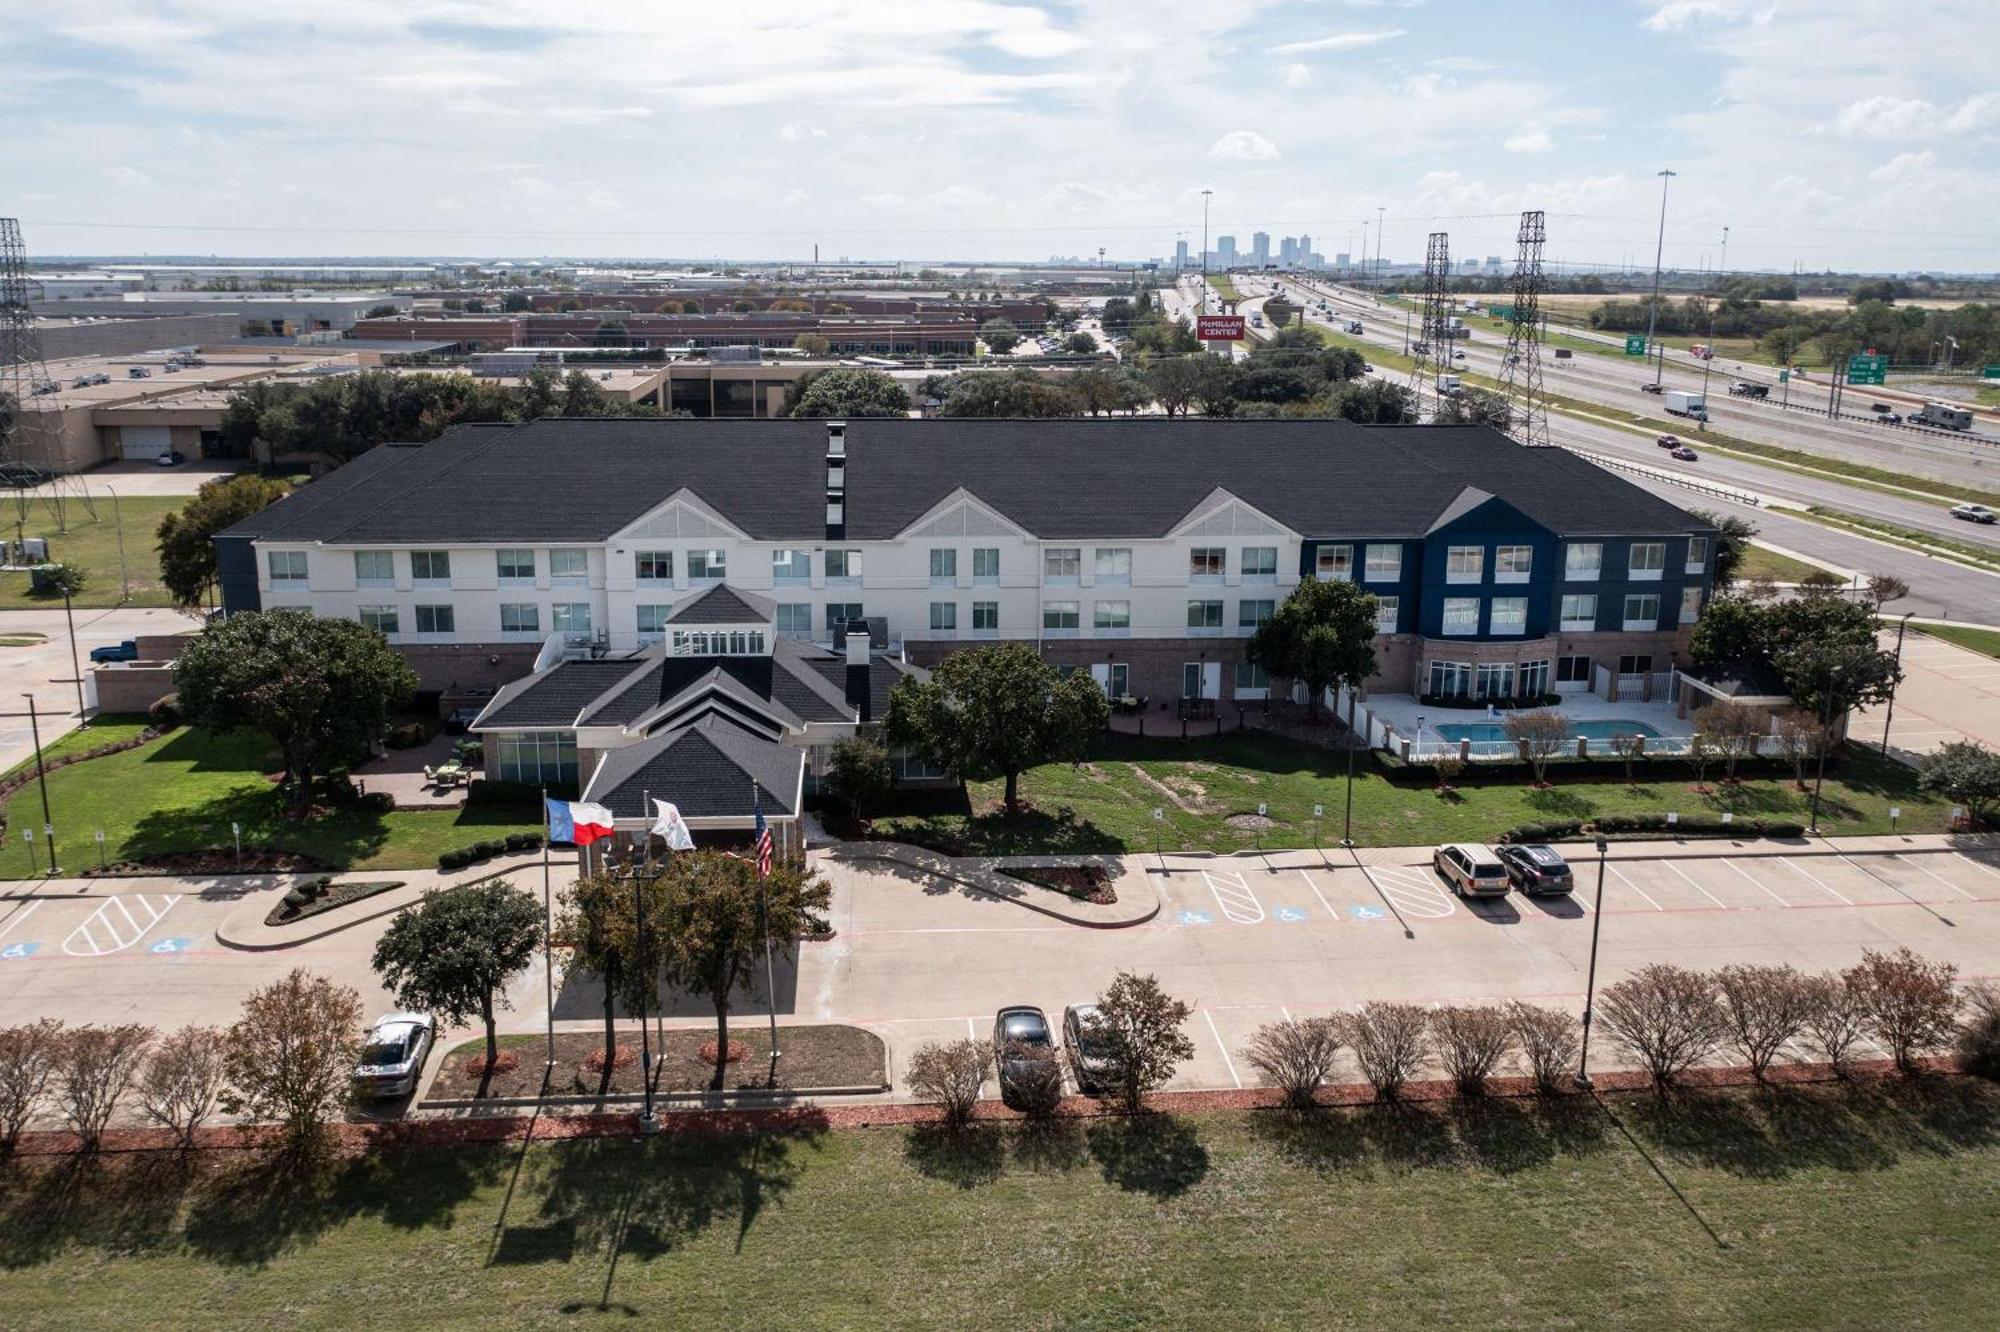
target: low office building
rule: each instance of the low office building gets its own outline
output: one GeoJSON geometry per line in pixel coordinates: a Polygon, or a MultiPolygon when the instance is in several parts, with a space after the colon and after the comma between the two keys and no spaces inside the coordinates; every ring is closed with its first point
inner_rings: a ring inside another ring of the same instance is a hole
{"type": "Polygon", "coordinates": [[[1245,658],[1245,641],[1303,577],[1354,580],[1380,600],[1377,691],[1483,700],[1577,691],[1648,696],[1665,687],[1711,584],[1713,526],[1563,449],[1524,449],[1487,427],[1366,427],[1338,421],[1248,422],[1139,418],[1119,421],[909,420],[806,421],[564,420],[459,427],[429,445],[381,447],[217,538],[224,606],[233,611],[292,605],[373,624],[404,649],[432,689],[494,688],[527,673],[553,634],[576,652],[621,655],[661,641],[679,606],[721,583],[771,601],[773,635],[833,646],[851,621],[876,621],[888,650],[922,666],[982,640],[1029,640],[1053,664],[1092,673],[1114,697],[1162,706],[1266,700],[1272,683],[1245,658]]]}

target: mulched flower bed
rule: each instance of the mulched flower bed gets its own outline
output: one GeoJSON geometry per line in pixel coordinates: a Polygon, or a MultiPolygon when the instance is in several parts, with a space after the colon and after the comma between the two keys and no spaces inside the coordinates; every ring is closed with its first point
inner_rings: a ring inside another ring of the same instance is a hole
{"type": "Polygon", "coordinates": [[[167,876],[249,873],[265,874],[314,872],[333,868],[325,862],[305,853],[247,848],[239,858],[231,848],[212,848],[193,851],[168,853],[142,859],[121,860],[102,867],[88,867],[83,872],[84,877],[167,876]]]}
{"type": "MultiPolygon", "coordinates": [[[[520,1066],[520,1057],[516,1050],[502,1048],[492,1060],[491,1071],[496,1076],[514,1071],[520,1066]]],[[[460,1067],[463,1076],[477,1080],[488,1072],[488,1060],[483,1050],[479,1053],[464,1059],[460,1067]]]]}
{"type": "MultiPolygon", "coordinates": [[[[886,1076],[886,1053],[880,1038],[859,1028],[842,1025],[781,1026],[779,1033],[778,1087],[795,1089],[880,1085],[886,1076]]],[[[707,1088],[713,1073],[714,1031],[709,1027],[668,1030],[664,1052],[656,1038],[653,1045],[656,1091],[697,1091],[707,1088]]],[[[556,1036],[556,1064],[549,1093],[564,1096],[594,1096],[601,1090],[603,1037],[601,1029],[590,1032],[562,1032],[556,1036]]],[[[484,1089],[486,1098],[533,1098],[542,1092],[545,1038],[541,1036],[503,1036],[503,1053],[514,1053],[520,1061],[513,1069],[496,1070],[484,1089]]],[[[724,1081],[729,1089],[765,1087],[770,1073],[768,1027],[749,1017],[732,1020],[731,1055],[724,1081]]],[[[481,1077],[468,1071],[469,1057],[483,1055],[483,1037],[453,1049],[425,1095],[425,1101],[473,1099],[481,1095],[481,1077]]],[[[612,1070],[608,1091],[635,1094],[643,1090],[638,1031],[620,1026],[618,1065],[612,1070]]]]}
{"type": "Polygon", "coordinates": [[[311,893],[313,900],[302,907],[290,907],[282,900],[270,910],[263,922],[267,927],[294,923],[404,886],[406,881],[370,881],[338,882],[313,881],[294,890],[311,893]],[[315,887],[324,882],[324,888],[315,887]]]}
{"type": "Polygon", "coordinates": [[[1077,900],[1103,905],[1114,904],[1118,899],[1113,885],[1115,877],[1102,866],[1086,865],[1070,867],[1003,868],[999,871],[1008,876],[1062,893],[1077,900]]]}

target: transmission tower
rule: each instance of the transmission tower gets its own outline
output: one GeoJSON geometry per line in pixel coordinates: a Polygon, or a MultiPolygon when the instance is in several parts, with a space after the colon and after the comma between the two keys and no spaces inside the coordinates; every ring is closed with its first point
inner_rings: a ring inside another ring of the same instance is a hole
{"type": "Polygon", "coordinates": [[[1436,418],[1442,402],[1436,383],[1437,374],[1451,365],[1450,349],[1446,345],[1449,323],[1450,298],[1448,288],[1450,269],[1448,233],[1436,232],[1428,235],[1417,341],[1412,345],[1411,393],[1418,420],[1436,418]]]}
{"type": "MultiPolygon", "coordinates": [[[[67,500],[79,485],[60,471],[62,426],[59,413],[47,408],[60,400],[47,392],[54,383],[43,362],[34,312],[29,303],[25,245],[17,218],[0,218],[0,462],[23,463],[37,468],[52,479],[41,490],[60,531],[66,531],[67,500]]],[[[25,523],[30,502],[28,489],[15,491],[17,533],[25,523]]]]}
{"type": "Polygon", "coordinates": [[[1518,251],[1512,282],[1512,306],[1509,328],[1508,351],[1504,367],[1505,393],[1510,406],[1509,429],[1518,442],[1528,447],[1548,447],[1550,442],[1541,358],[1542,322],[1540,300],[1545,288],[1543,257],[1545,238],[1545,214],[1542,210],[1523,211],[1517,233],[1518,251]]]}

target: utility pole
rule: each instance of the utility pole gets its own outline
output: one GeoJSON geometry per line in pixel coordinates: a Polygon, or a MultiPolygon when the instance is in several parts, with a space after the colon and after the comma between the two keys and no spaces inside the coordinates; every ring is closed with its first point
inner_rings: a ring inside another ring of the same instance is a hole
{"type": "MultiPolygon", "coordinates": [[[[1662,195],[1658,235],[1656,242],[1656,259],[1648,321],[1647,338],[1649,350],[1653,345],[1657,317],[1663,252],[1664,230],[1668,183],[1676,173],[1669,169],[1657,173],[1662,180],[1662,195]]],[[[1655,387],[1660,385],[1663,374],[1663,354],[1656,361],[1655,387]]]]}
{"type": "Polygon", "coordinates": [[[1718,275],[1717,291],[1711,294],[1709,308],[1708,335],[1708,354],[1703,361],[1702,401],[1704,412],[1715,350],[1716,306],[1720,296],[1720,284],[1726,281],[1726,254],[1729,228],[1725,225],[1722,230],[1721,265],[1718,275]]]}
{"type": "Polygon", "coordinates": [[[1209,212],[1212,189],[1205,189],[1201,191],[1204,200],[1201,267],[1202,275],[1202,283],[1200,313],[1206,314],[1208,310],[1208,266],[1209,244],[1209,212]]]}
{"type": "Polygon", "coordinates": [[[1376,276],[1378,288],[1383,276],[1382,267],[1383,224],[1384,207],[1378,205],[1378,213],[1376,233],[1376,276]]]}

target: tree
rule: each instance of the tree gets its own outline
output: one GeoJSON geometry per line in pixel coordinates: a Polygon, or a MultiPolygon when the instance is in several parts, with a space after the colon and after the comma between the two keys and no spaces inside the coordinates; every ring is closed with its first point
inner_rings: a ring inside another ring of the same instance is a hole
{"type": "Polygon", "coordinates": [[[1098,344],[1094,336],[1085,331],[1077,331],[1072,333],[1065,339],[1064,348],[1069,353],[1079,355],[1089,355],[1098,352],[1098,344]]]}
{"type": "Polygon", "coordinates": [[[1474,389],[1465,389],[1455,396],[1445,399],[1436,420],[1440,424],[1486,425],[1502,431],[1509,429],[1512,423],[1510,403],[1500,394],[1474,389]]]}
{"type": "Polygon", "coordinates": [[[310,808],[314,777],[330,763],[358,756],[384,731],[392,714],[415,694],[417,674],[378,632],[352,621],[320,617],[303,609],[232,615],[193,638],[174,665],[174,683],[187,722],[220,734],[243,728],[270,734],[282,754],[296,814],[302,817],[310,808]]]}
{"type": "Polygon", "coordinates": [[[1645,1068],[1662,1093],[1676,1077],[1714,1052],[1728,1034],[1713,978],[1669,964],[1653,964],[1606,988],[1599,1001],[1600,1019],[1613,1040],[1645,1068]]]}
{"type": "Polygon", "coordinates": [[[855,736],[836,741],[829,755],[826,782],[832,794],[847,803],[850,817],[857,821],[865,817],[867,810],[886,798],[892,787],[893,777],[889,752],[880,745],[865,737],[855,736]]]}
{"type": "Polygon", "coordinates": [[[70,562],[60,562],[43,565],[37,571],[36,587],[38,591],[44,590],[53,596],[75,598],[81,594],[90,581],[90,570],[84,566],[70,562]]]}
{"type": "Polygon", "coordinates": [[[477,1015],[484,1024],[487,1068],[490,1072],[498,1057],[494,1002],[506,1005],[506,980],[528,965],[543,942],[543,912],[532,895],[501,879],[428,893],[413,910],[402,911],[378,940],[371,962],[400,1008],[434,1014],[450,1025],[462,1024],[477,1015]]]}
{"type": "Polygon", "coordinates": [[[523,292],[513,291],[504,294],[500,300],[500,308],[503,313],[517,313],[527,311],[532,308],[532,301],[529,295],[523,292]]]}
{"type": "Polygon", "coordinates": [[[299,969],[247,996],[241,1015],[225,1034],[224,1069],[229,1089],[219,1100],[225,1112],[280,1123],[294,1151],[317,1147],[321,1131],[347,1097],[349,1079],[360,1046],[361,1001],[357,991],[299,969]]]}
{"type": "Polygon", "coordinates": [[[906,1071],[907,1084],[918,1100],[938,1104],[947,1127],[955,1131],[963,1128],[970,1120],[986,1078],[991,1059],[989,1047],[971,1038],[948,1043],[926,1043],[911,1054],[906,1071]]]}
{"type": "Polygon", "coordinates": [[[1766,715],[1760,708],[1722,700],[1699,709],[1691,717],[1697,732],[1710,738],[1723,757],[1726,781],[1734,783],[1738,763],[1745,754],[1753,751],[1765,731],[1766,715]]]}
{"type": "Polygon", "coordinates": [[[1512,1029],[1515,1043],[1538,1090],[1546,1094],[1563,1088],[1578,1058],[1579,1032],[1577,1021],[1571,1014],[1518,1000],[1508,1002],[1505,1010],[1512,1029]]]}
{"type": "Polygon", "coordinates": [[[622,998],[630,1009],[638,1006],[629,1000],[635,991],[645,999],[656,995],[658,989],[660,917],[656,900],[648,914],[655,927],[645,942],[649,946],[641,958],[633,881],[602,871],[581,876],[562,894],[552,942],[569,951],[571,966],[594,977],[600,983],[603,1025],[602,1076],[606,1087],[617,1064],[616,1009],[622,998]]]}
{"type": "Polygon", "coordinates": [[[1813,714],[1794,709],[1778,717],[1776,733],[1780,749],[1792,766],[1796,785],[1803,791],[1807,764],[1831,741],[1826,729],[1813,714]]]}
{"type": "Polygon", "coordinates": [[[223,1032],[217,1028],[190,1025],[164,1036],[154,1046],[139,1084],[142,1108],[149,1119],[173,1132],[181,1148],[191,1148],[198,1130],[213,1112],[224,1087],[223,1032]]]}
{"type": "Polygon", "coordinates": [[[1105,1082],[1113,1088],[1129,1113],[1141,1111],[1145,1094],[1169,1081],[1179,1063],[1194,1056],[1194,1045],[1183,1029],[1192,1007],[1166,994],[1154,975],[1140,975],[1120,970],[1105,991],[1097,997],[1095,1011],[1086,1022],[1085,1040],[1103,1059],[1105,1082]]]}
{"type": "Polygon", "coordinates": [[[938,414],[945,417],[1002,417],[1042,419],[1076,416],[1082,411],[1080,400],[1070,388],[1053,377],[1022,368],[1012,370],[961,374],[951,379],[938,414]]]}
{"type": "Polygon", "coordinates": [[[1377,599],[1350,581],[1306,579],[1277,607],[1271,618],[1256,629],[1245,650],[1249,660],[1277,678],[1301,682],[1307,687],[1309,716],[1316,716],[1320,693],[1337,684],[1357,687],[1377,671],[1375,651],[1377,599]]]}
{"type": "Polygon", "coordinates": [[[1143,376],[1153,399],[1168,417],[1186,416],[1197,394],[1201,375],[1199,365],[1190,357],[1179,356],[1156,359],[1145,365],[1143,376]]]}
{"type": "Polygon", "coordinates": [[[2000,755],[1971,740],[1959,740],[1946,743],[1918,760],[1919,786],[1964,807],[1975,824],[1985,824],[2000,803],[2000,755]]]}
{"type": "Polygon", "coordinates": [[[1806,977],[1790,966],[1737,964],[1723,967],[1716,974],[1717,990],[1726,1029],[1726,1042],[1744,1057],[1754,1076],[1761,1082],[1775,1059],[1805,1029],[1812,999],[1806,977]]]}
{"type": "Polygon", "coordinates": [[[1013,323],[1003,318],[994,318],[981,325],[979,337],[993,353],[1006,356],[1021,340],[1022,334],[1013,323]]]}
{"type": "Polygon", "coordinates": [[[1869,600],[1874,611],[1879,615],[1884,605],[1889,602],[1903,599],[1910,594],[1910,586],[1906,581],[1892,574],[1878,572],[1869,576],[1866,585],[1869,600]]]}
{"type": "Polygon", "coordinates": [[[1372,1001],[1358,1012],[1340,1017],[1341,1031],[1362,1072],[1381,1101],[1397,1102],[1404,1086],[1421,1070],[1427,1055],[1428,1012],[1420,1005],[1372,1001]]]}
{"type": "Polygon", "coordinates": [[[1531,765],[1536,787],[1546,787],[1546,768],[1549,761],[1564,751],[1569,742],[1568,723],[1559,712],[1544,710],[1510,712],[1502,722],[1507,738],[1515,743],[1531,765]]]}
{"type": "Polygon", "coordinates": [[[1266,1082],[1281,1089],[1287,1106],[1296,1110],[1313,1107],[1318,1089],[1325,1084],[1332,1073],[1341,1042],[1339,1024],[1329,1016],[1265,1024],[1258,1029],[1244,1057],[1266,1082]]]}
{"type": "Polygon", "coordinates": [[[1462,1098],[1483,1095],[1487,1082],[1514,1044],[1513,1027],[1505,1011],[1493,1005],[1445,1005],[1430,1013],[1431,1041],[1441,1065],[1462,1098]]]}
{"type": "Polygon", "coordinates": [[[811,383],[803,388],[789,415],[799,418],[857,418],[872,417],[893,418],[907,416],[911,403],[909,391],[882,372],[852,367],[835,367],[814,376],[811,383]]]}
{"type": "Polygon", "coordinates": [[[1109,724],[1108,700],[1092,679],[1080,673],[1062,676],[1027,643],[1009,642],[953,653],[935,668],[928,682],[911,677],[898,682],[892,691],[884,729],[889,742],[963,778],[1004,777],[1004,807],[1009,818],[1019,813],[1019,775],[1027,768],[1044,762],[1080,760],[1092,738],[1109,724]]]}
{"type": "Polygon", "coordinates": [[[1992,1080],[2000,1080],[2000,989],[1987,982],[1980,982],[1966,988],[1965,1003],[1970,1013],[1961,1026],[1956,1043],[1959,1065],[1963,1071],[1992,1080]]]}
{"type": "Polygon", "coordinates": [[[1822,598],[1836,596],[1847,587],[1847,580],[1840,575],[1823,568],[1815,568],[1799,580],[1798,587],[1802,594],[1809,598],[1822,598]]]}
{"type": "Polygon", "coordinates": [[[1927,962],[1915,956],[1906,946],[1889,953],[1864,950],[1861,963],[1844,973],[1845,982],[1855,991],[1870,1034],[1890,1055],[1897,1069],[1906,1074],[1916,1071],[1920,1055],[1948,1044],[1955,1033],[1958,996],[1954,986],[1957,970],[1953,964],[1927,962]]]}
{"type": "Polygon", "coordinates": [[[1790,366],[1798,349],[1811,339],[1811,329],[1801,325],[1789,324],[1769,330],[1759,338],[1759,346],[1779,366],[1790,366]]]}
{"type": "Polygon", "coordinates": [[[1804,987],[1804,1013],[1802,1025],[1802,1043],[1823,1057],[1840,1077],[1846,1078],[1851,1073],[1853,1053],[1867,1033],[1867,1016],[1860,991],[1844,974],[1823,973],[1805,978],[1804,987]]]}
{"type": "Polygon", "coordinates": [[[1696,720],[1694,729],[1689,738],[1689,758],[1696,770],[1696,791],[1707,792],[1706,775],[1707,767],[1712,763],[1719,749],[1718,737],[1703,727],[1700,721],[1696,720]]]}
{"type": "Polygon", "coordinates": [[[72,1028],[63,1033],[59,1048],[56,1079],[63,1101],[65,1117],[85,1152],[97,1151],[106,1126],[143,1062],[154,1034],[151,1028],[136,1023],[109,1027],[88,1025],[72,1028]]]}
{"type": "Polygon", "coordinates": [[[1339,418],[1362,424],[1393,424],[1414,423],[1416,419],[1414,400],[1408,389],[1402,385],[1385,380],[1371,379],[1343,385],[1331,404],[1339,418]]]}
{"type": "Polygon", "coordinates": [[[830,341],[824,336],[815,332],[802,332],[794,339],[794,349],[806,355],[814,357],[824,357],[830,352],[830,341]]]}
{"type": "Polygon", "coordinates": [[[51,1017],[29,1023],[0,1029],[0,1156],[11,1155],[26,1124],[37,1113],[54,1076],[62,1046],[62,1024],[51,1017]]]}
{"type": "Polygon", "coordinates": [[[728,1065],[728,1017],[734,990],[753,976],[752,965],[763,957],[767,937],[776,955],[791,960],[800,935],[818,930],[831,900],[830,885],[814,871],[786,861],[776,861],[768,878],[759,878],[753,861],[716,851],[698,851],[670,856],[657,880],[663,909],[657,923],[666,980],[710,1001],[715,1011],[717,1052],[711,1089],[722,1090],[728,1065]]]}
{"type": "Polygon", "coordinates": [[[591,336],[592,345],[603,347],[622,347],[629,344],[628,326],[622,320],[604,320],[597,324],[591,336]]]}

